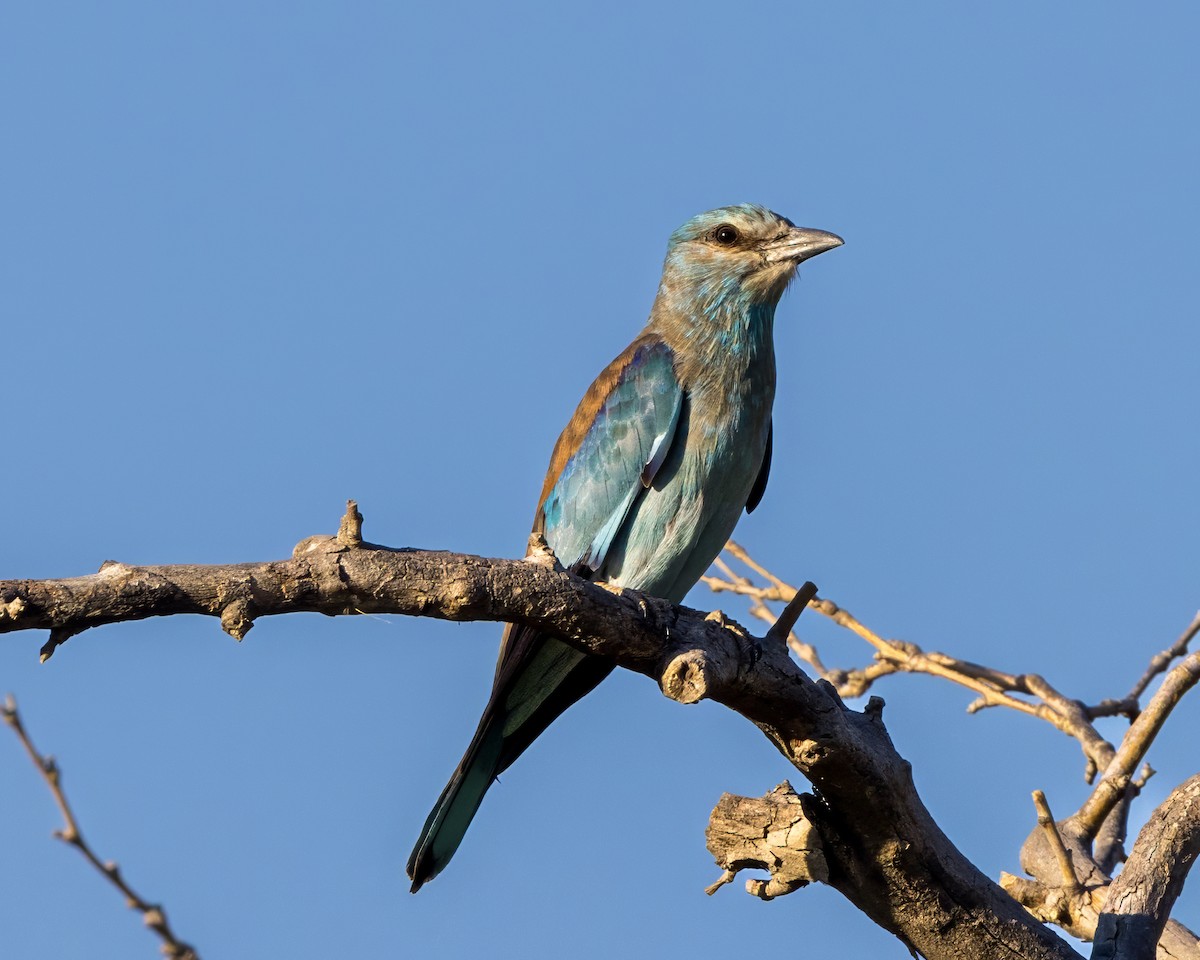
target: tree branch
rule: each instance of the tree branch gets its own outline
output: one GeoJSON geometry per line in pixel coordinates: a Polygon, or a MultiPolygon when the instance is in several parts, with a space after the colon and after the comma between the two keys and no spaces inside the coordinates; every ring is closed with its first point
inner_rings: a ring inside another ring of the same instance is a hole
{"type": "MultiPolygon", "coordinates": [[[[971,714],[987,707],[1004,706],[1046,721],[1078,741],[1086,759],[1086,779],[1091,782],[1096,772],[1107,767],[1116,752],[1113,746],[1098,733],[1092,721],[1096,716],[1131,710],[1127,702],[1109,702],[1093,710],[1065,696],[1038,674],[1012,674],[933,651],[927,652],[914,643],[882,637],[829,598],[812,597],[807,605],[862,639],[874,649],[875,662],[861,669],[832,670],[825,667],[815,649],[792,635],[789,641],[795,653],[837,687],[841,696],[856,697],[865,694],[877,678],[897,672],[921,673],[939,677],[968,688],[979,696],[967,707],[971,714]]],[[[775,623],[775,615],[767,605],[769,601],[792,603],[799,591],[756,562],[742,546],[730,540],[725,552],[765,580],[767,586],[758,586],[748,578],[737,574],[721,559],[717,565],[726,578],[707,576],[702,581],[716,592],[733,592],[751,599],[751,613],[768,623],[775,623]]]]}
{"type": "MultiPolygon", "coordinates": [[[[829,599],[813,598],[809,605],[875,648],[875,662],[858,670],[829,670],[814,647],[791,634],[790,648],[847,697],[862,695],[878,677],[901,671],[937,675],[981,694],[968,708],[969,713],[990,706],[1005,706],[1045,720],[1078,740],[1088,761],[1085,776],[1090,784],[1101,770],[1105,774],[1080,812],[1060,823],[1053,822],[1043,793],[1035,792],[1039,826],[1022,845],[1021,864],[1036,879],[1032,881],[1004,874],[1000,884],[1038,919],[1059,925],[1079,939],[1092,939],[1116,864],[1124,859],[1123,845],[1130,802],[1153,771],[1147,766],[1139,779],[1131,776],[1175,705],[1200,676],[1192,656],[1173,669],[1142,713],[1138,700],[1152,679],[1187,651],[1188,645],[1200,631],[1200,613],[1170,648],[1157,655],[1128,696],[1091,707],[1065,696],[1038,674],[1011,674],[935,652],[926,652],[915,644],[883,638],[829,599]],[[1132,724],[1118,749],[1099,735],[1092,722],[1099,716],[1127,715],[1132,724]]],[[[753,560],[744,549],[731,540],[725,552],[765,581],[764,586],[737,572],[721,557],[715,565],[722,575],[702,578],[716,592],[728,591],[750,598],[752,614],[770,624],[776,621],[768,602],[795,602],[797,590],[753,560]]],[[[1162,957],[1200,957],[1196,936],[1175,921],[1168,922],[1159,950],[1162,957]]]]}
{"type": "Polygon", "coordinates": [[[1101,824],[1124,794],[1138,765],[1142,762],[1153,741],[1180,700],[1200,679],[1200,653],[1192,653],[1168,673],[1162,684],[1126,733],[1119,748],[1105,769],[1103,777],[1076,816],[1082,828],[1093,838],[1101,824]]]}
{"type": "Polygon", "coordinates": [[[1156,655],[1151,661],[1145,673],[1134,686],[1124,700],[1136,703],[1155,677],[1167,669],[1172,661],[1185,655],[1189,644],[1200,632],[1200,611],[1199,611],[1172,646],[1156,655]]]}
{"type": "Polygon", "coordinates": [[[5,723],[13,729],[30,758],[45,780],[64,820],[64,827],[54,833],[55,837],[78,850],[85,859],[120,891],[129,907],[141,913],[145,925],[157,934],[162,941],[161,951],[168,960],[200,960],[194,948],[177,937],[171,928],[162,905],[146,902],[128,885],[115,861],[103,862],[84,838],[78,822],[62,788],[61,771],[52,757],[40,754],[34,746],[23,724],[14,698],[10,693],[0,713],[5,723]]]}
{"type": "Polygon", "coordinates": [[[829,866],[830,883],[870,917],[929,960],[960,957],[1065,958],[1078,955],[977,870],[944,835],[918,797],[908,763],[896,752],[882,721],[882,701],[874,697],[864,712],[848,710],[830,683],[808,679],[781,645],[761,642],[733,622],[636,593],[591,583],[562,570],[549,552],[536,543],[526,560],[498,560],[451,553],[381,547],[361,542],[355,524],[345,537],[312,537],[300,543],[289,560],[234,565],[134,567],[107,562],[96,575],[60,580],[0,581],[0,633],[45,628],[61,638],[101,624],[190,612],[218,617],[229,632],[243,635],[257,617],[304,611],[329,614],[394,613],[454,620],[507,620],[549,631],[572,645],[657,680],[666,694],[687,703],[704,697],[726,705],[754,723],[817,790],[806,810],[829,866]]]}

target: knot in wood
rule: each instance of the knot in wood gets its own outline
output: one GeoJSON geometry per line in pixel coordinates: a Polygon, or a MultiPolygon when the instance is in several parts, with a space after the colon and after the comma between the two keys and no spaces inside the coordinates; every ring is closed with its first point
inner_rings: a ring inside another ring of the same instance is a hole
{"type": "Polygon", "coordinates": [[[0,602],[0,622],[7,618],[15,622],[25,609],[26,605],[24,601],[21,597],[16,597],[6,602],[0,602]]]}
{"type": "Polygon", "coordinates": [[[253,626],[254,612],[251,602],[245,599],[237,599],[228,604],[222,609],[220,618],[222,629],[236,640],[240,642],[253,626]]]}
{"type": "Polygon", "coordinates": [[[821,762],[827,754],[826,748],[818,741],[809,739],[801,742],[795,750],[795,757],[798,764],[805,768],[813,766],[821,762]]]}
{"type": "Polygon", "coordinates": [[[695,703],[707,696],[710,685],[712,666],[706,654],[700,650],[688,650],[675,657],[669,662],[660,679],[660,685],[663,692],[667,697],[683,704],[695,703]]]}

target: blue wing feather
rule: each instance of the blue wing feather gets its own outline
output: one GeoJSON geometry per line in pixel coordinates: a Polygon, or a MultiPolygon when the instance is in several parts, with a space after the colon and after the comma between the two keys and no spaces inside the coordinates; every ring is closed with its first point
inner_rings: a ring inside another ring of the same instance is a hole
{"type": "MultiPolygon", "coordinates": [[[[642,335],[605,370],[589,390],[555,448],[535,522],[565,567],[599,569],[640,495],[651,485],[673,446],[684,395],[675,374],[673,351],[655,335],[642,335]]],[[[592,689],[614,668],[611,662],[583,653],[557,639],[526,626],[508,625],[502,643],[493,692],[471,744],[426,823],[407,866],[414,891],[443,868],[457,848],[489,785],[557,716],[592,689]]]]}
{"type": "Polygon", "coordinates": [[[659,339],[645,341],[625,359],[623,369],[611,371],[616,377],[575,452],[569,457],[541,507],[541,520],[547,541],[566,567],[582,565],[598,570],[640,492],[651,484],[672,446],[684,395],[675,374],[673,351],[659,339]]]}

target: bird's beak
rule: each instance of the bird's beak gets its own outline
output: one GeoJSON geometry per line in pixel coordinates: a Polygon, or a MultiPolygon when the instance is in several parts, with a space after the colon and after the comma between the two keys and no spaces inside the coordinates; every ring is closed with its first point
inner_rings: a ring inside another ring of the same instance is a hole
{"type": "Polygon", "coordinates": [[[793,227],[784,235],[768,242],[762,248],[764,257],[769,264],[789,262],[796,264],[844,244],[842,238],[832,233],[810,228],[793,227]]]}

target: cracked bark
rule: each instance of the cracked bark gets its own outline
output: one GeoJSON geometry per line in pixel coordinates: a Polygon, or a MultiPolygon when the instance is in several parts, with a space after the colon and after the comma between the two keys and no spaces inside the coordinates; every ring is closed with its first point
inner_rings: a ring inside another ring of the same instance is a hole
{"type": "Polygon", "coordinates": [[[1157,809],[1140,832],[1123,871],[1111,887],[1096,929],[1093,956],[1097,960],[1149,960],[1155,956],[1155,943],[1160,956],[1181,956],[1190,945],[1177,929],[1163,929],[1174,925],[1167,920],[1191,867],[1200,851],[1200,773],[1176,788],[1157,809]]]}

